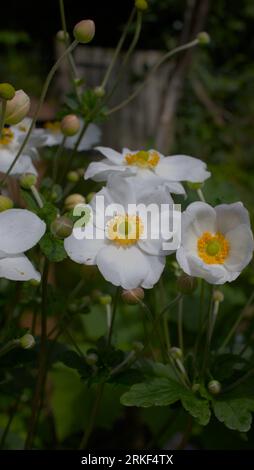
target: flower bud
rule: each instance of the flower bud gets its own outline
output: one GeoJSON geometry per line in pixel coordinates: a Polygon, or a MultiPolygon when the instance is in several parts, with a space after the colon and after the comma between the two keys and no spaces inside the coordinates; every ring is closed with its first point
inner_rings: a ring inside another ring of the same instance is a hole
{"type": "Polygon", "coordinates": [[[199,383],[195,383],[192,385],[192,389],[193,393],[196,393],[200,388],[200,384],[199,383]]]}
{"type": "Polygon", "coordinates": [[[100,86],[98,86],[94,88],[94,92],[97,97],[99,98],[103,98],[105,96],[105,92],[106,93],[104,88],[100,86]]]}
{"type": "Polygon", "coordinates": [[[219,381],[215,380],[211,380],[208,384],[208,389],[211,394],[216,395],[220,393],[221,389],[221,385],[219,381]]]}
{"type": "Polygon", "coordinates": [[[63,216],[56,218],[51,224],[50,229],[52,234],[56,237],[62,239],[66,238],[71,235],[73,228],[73,223],[69,218],[65,216],[63,216]]]}
{"type": "Polygon", "coordinates": [[[183,354],[181,349],[176,347],[171,347],[173,348],[170,348],[169,352],[171,356],[175,359],[182,359],[183,354]]]}
{"type": "Polygon", "coordinates": [[[0,195],[0,212],[2,212],[9,209],[13,208],[14,203],[13,202],[10,198],[6,196],[0,195]]]}
{"type": "Polygon", "coordinates": [[[61,30],[57,32],[56,37],[59,42],[63,42],[64,43],[69,40],[69,34],[67,31],[66,33],[62,30],[61,30]]]}
{"type": "Polygon", "coordinates": [[[75,115],[74,114],[71,114],[67,115],[62,119],[60,127],[61,127],[61,130],[64,136],[69,137],[76,135],[80,129],[80,122],[79,118],[75,115]]]}
{"type": "Polygon", "coordinates": [[[199,42],[199,44],[204,45],[206,45],[210,43],[210,37],[208,33],[206,32],[200,32],[197,36],[197,38],[199,42]]]}
{"type": "Polygon", "coordinates": [[[36,184],[37,180],[37,176],[33,174],[29,173],[26,173],[21,176],[19,180],[20,186],[24,189],[29,189],[36,184]]]}
{"type": "Polygon", "coordinates": [[[96,194],[95,192],[93,192],[89,193],[86,197],[87,204],[88,203],[90,203],[92,199],[93,199],[96,194]]]}
{"type": "Polygon", "coordinates": [[[200,182],[187,182],[187,187],[188,185],[189,189],[196,190],[201,189],[203,187],[203,183],[202,182],[198,183],[200,182]]]}
{"type": "Polygon", "coordinates": [[[148,2],[145,0],[135,0],[135,6],[138,10],[143,11],[147,10],[148,8],[148,2]]]}
{"type": "Polygon", "coordinates": [[[137,353],[142,351],[144,349],[144,345],[143,343],[139,341],[135,341],[134,343],[133,341],[133,348],[137,353]]]}
{"type": "Polygon", "coordinates": [[[71,171],[67,173],[67,180],[70,182],[75,183],[79,181],[80,177],[79,173],[76,171],[71,171]]]}
{"type": "Polygon", "coordinates": [[[0,99],[7,101],[13,99],[15,95],[15,89],[11,84],[7,83],[1,83],[0,86],[0,99]]]}
{"type": "Polygon", "coordinates": [[[91,42],[95,34],[95,23],[91,20],[83,20],[81,21],[75,25],[73,32],[73,34],[76,40],[80,43],[81,43],[85,44],[91,42]]]}
{"type": "Polygon", "coordinates": [[[126,304],[133,305],[137,304],[144,299],[144,290],[140,287],[137,288],[129,290],[123,290],[121,295],[122,299],[126,304]]]}
{"type": "Polygon", "coordinates": [[[219,290],[215,290],[213,293],[213,300],[216,302],[223,302],[224,298],[224,294],[219,290]]]}
{"type": "Polygon", "coordinates": [[[197,281],[197,279],[184,273],[179,276],[176,283],[178,291],[185,295],[189,295],[193,293],[196,289],[198,284],[197,281]]]}
{"type": "Polygon", "coordinates": [[[86,354],[86,360],[87,364],[93,366],[91,365],[95,365],[98,361],[98,355],[95,353],[91,353],[93,352],[86,354]]]}
{"type": "Polygon", "coordinates": [[[30,334],[25,334],[24,336],[20,338],[20,346],[24,349],[30,349],[34,347],[35,345],[35,341],[34,337],[30,334]]]}
{"type": "Polygon", "coordinates": [[[109,295],[102,295],[99,297],[99,301],[101,305],[110,305],[112,302],[112,297],[109,295]]]}
{"type": "Polygon", "coordinates": [[[41,282],[40,281],[35,279],[31,279],[30,281],[29,279],[29,284],[30,282],[31,286],[36,287],[39,285],[40,285],[41,282]]]}
{"type": "Polygon", "coordinates": [[[30,107],[30,99],[28,95],[22,90],[19,90],[15,92],[15,96],[9,101],[7,101],[6,107],[5,122],[10,125],[15,125],[25,118],[29,111],[30,107]]]}
{"type": "Polygon", "coordinates": [[[80,194],[71,194],[65,199],[64,204],[66,210],[71,210],[78,204],[84,204],[85,202],[85,198],[80,194]]]}

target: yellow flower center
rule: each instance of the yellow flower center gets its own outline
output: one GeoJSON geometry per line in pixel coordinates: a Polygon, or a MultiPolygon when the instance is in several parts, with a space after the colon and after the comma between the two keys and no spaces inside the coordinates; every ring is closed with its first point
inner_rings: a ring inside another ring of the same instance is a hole
{"type": "Polygon", "coordinates": [[[138,241],[144,230],[144,227],[141,220],[138,216],[125,214],[126,215],[118,215],[109,220],[107,224],[106,231],[108,239],[120,245],[129,245],[134,244],[138,241]]]}
{"type": "Polygon", "coordinates": [[[219,232],[215,234],[211,234],[210,232],[204,232],[197,242],[197,248],[199,257],[207,264],[223,264],[227,257],[228,257],[230,248],[228,240],[224,236],[224,235],[219,232]]]}
{"type": "Polygon", "coordinates": [[[126,163],[129,165],[133,165],[137,166],[141,168],[145,168],[152,169],[157,166],[158,162],[159,162],[160,158],[157,152],[153,151],[140,151],[134,154],[127,154],[125,157],[126,163]]]}
{"type": "Polygon", "coordinates": [[[10,128],[3,128],[2,133],[0,140],[0,144],[3,145],[8,145],[12,142],[14,137],[14,133],[12,132],[10,128]]]}
{"type": "Polygon", "coordinates": [[[44,124],[44,128],[48,130],[53,133],[59,133],[60,131],[60,122],[58,121],[54,121],[56,122],[47,122],[44,124]]]}

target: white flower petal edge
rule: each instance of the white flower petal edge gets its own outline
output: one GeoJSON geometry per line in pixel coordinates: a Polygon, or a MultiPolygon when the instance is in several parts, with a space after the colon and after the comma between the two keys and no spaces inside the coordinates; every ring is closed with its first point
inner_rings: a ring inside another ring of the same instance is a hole
{"type": "Polygon", "coordinates": [[[45,223],[35,214],[25,209],[10,209],[0,213],[0,250],[8,254],[15,254],[22,253],[33,247],[45,233],[46,227],[45,223]]]}
{"type": "Polygon", "coordinates": [[[0,259],[0,277],[15,281],[25,281],[33,279],[34,280],[40,281],[40,272],[36,271],[32,264],[29,260],[25,255],[20,254],[20,255],[7,256],[7,257],[0,259]]]}
{"type": "Polygon", "coordinates": [[[251,231],[248,212],[240,202],[227,205],[223,204],[213,208],[205,203],[197,202],[189,205],[182,217],[182,236],[181,245],[176,254],[177,260],[183,271],[192,276],[196,277],[200,277],[212,284],[222,284],[235,280],[250,261],[253,255],[254,246],[253,235],[251,231]],[[215,253],[210,253],[208,245],[203,246],[205,249],[205,254],[199,252],[198,242],[202,241],[205,233],[212,237],[212,240],[216,240],[217,245],[211,248],[219,251],[215,253]]]}
{"type": "Polygon", "coordinates": [[[175,155],[166,157],[160,161],[155,169],[156,174],[170,181],[177,182],[183,181],[198,182],[203,182],[211,176],[211,173],[207,171],[206,164],[202,161],[196,158],[184,155],[175,155]]]}

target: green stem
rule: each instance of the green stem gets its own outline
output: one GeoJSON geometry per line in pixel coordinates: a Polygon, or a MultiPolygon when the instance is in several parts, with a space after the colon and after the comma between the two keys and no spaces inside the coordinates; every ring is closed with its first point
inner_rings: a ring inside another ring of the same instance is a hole
{"type": "Polygon", "coordinates": [[[41,339],[39,357],[39,364],[37,380],[32,404],[32,411],[28,431],[24,449],[29,449],[33,446],[33,441],[36,429],[38,413],[39,413],[42,394],[44,384],[45,380],[45,376],[47,360],[47,348],[46,344],[47,340],[47,293],[48,279],[49,263],[47,259],[45,259],[44,268],[42,278],[42,293],[41,316],[41,339]]]}
{"type": "Polygon", "coordinates": [[[70,46],[64,52],[53,66],[49,72],[45,81],[41,94],[36,110],[34,115],[29,129],[16,156],[3,178],[0,182],[0,188],[4,184],[8,176],[15,165],[18,159],[19,158],[28,142],[34,128],[35,124],[40,112],[41,107],[44,101],[50,84],[59,66],[68,53],[72,51],[78,44],[78,41],[74,40],[70,46]]]}
{"type": "Polygon", "coordinates": [[[207,364],[209,356],[209,352],[211,341],[213,329],[214,322],[213,321],[213,287],[212,289],[211,300],[210,302],[208,314],[207,334],[206,340],[204,357],[203,366],[203,374],[204,374],[207,368],[207,364]]]}
{"type": "Polygon", "coordinates": [[[119,297],[120,293],[120,289],[121,288],[117,287],[113,304],[112,310],[112,314],[111,321],[108,334],[108,342],[107,340],[108,347],[111,343],[112,336],[113,330],[113,328],[115,320],[117,307],[119,297]]]}
{"type": "Polygon", "coordinates": [[[62,141],[60,144],[57,150],[54,155],[53,162],[53,172],[52,177],[54,184],[56,181],[57,177],[58,161],[62,154],[64,150],[65,144],[67,137],[65,136],[64,135],[62,141]]]}
{"type": "Polygon", "coordinates": [[[106,86],[110,77],[112,71],[125,40],[129,29],[129,27],[134,17],[136,11],[135,7],[131,13],[129,18],[125,26],[122,34],[115,50],[110,64],[107,70],[103,80],[100,86],[104,89],[106,86]]]}
{"type": "Polygon", "coordinates": [[[130,96],[114,107],[107,112],[107,116],[121,109],[130,103],[142,90],[147,83],[152,77],[153,75],[161,65],[172,57],[179,52],[180,52],[184,51],[195,46],[199,43],[198,39],[194,39],[194,40],[184,45],[180,46],[165,54],[152,68],[143,82],[134,91],[130,96]]]}
{"type": "Polygon", "coordinates": [[[40,195],[37,189],[33,184],[30,188],[31,192],[32,192],[33,196],[37,203],[39,207],[39,208],[43,208],[43,204],[44,205],[40,195]]]}
{"type": "Polygon", "coordinates": [[[101,400],[103,393],[105,383],[102,383],[98,385],[97,390],[96,397],[92,411],[87,427],[85,431],[79,447],[81,449],[85,449],[87,445],[90,436],[93,430],[96,418],[98,413],[101,400]]]}
{"type": "Polygon", "coordinates": [[[2,434],[0,442],[0,449],[3,449],[7,437],[12,423],[17,411],[21,398],[21,396],[18,396],[10,412],[8,420],[5,428],[2,434]]]}
{"type": "Polygon", "coordinates": [[[201,201],[205,203],[206,202],[203,192],[201,188],[199,188],[198,190],[197,188],[197,193],[200,200],[201,201]]]}
{"type": "Polygon", "coordinates": [[[184,350],[183,331],[183,297],[181,297],[179,301],[178,308],[178,337],[179,347],[184,355],[184,350]]]}
{"type": "Polygon", "coordinates": [[[73,158],[78,150],[79,146],[81,142],[90,123],[90,120],[86,121],[88,122],[85,122],[81,131],[75,144],[74,148],[73,148],[71,153],[68,157],[67,163],[66,167],[62,176],[62,181],[63,181],[65,177],[69,170],[70,170],[73,158]]]}
{"type": "Polygon", "coordinates": [[[1,112],[0,123],[0,140],[2,137],[2,133],[4,126],[5,122],[5,118],[7,102],[6,100],[2,100],[1,112]]]}

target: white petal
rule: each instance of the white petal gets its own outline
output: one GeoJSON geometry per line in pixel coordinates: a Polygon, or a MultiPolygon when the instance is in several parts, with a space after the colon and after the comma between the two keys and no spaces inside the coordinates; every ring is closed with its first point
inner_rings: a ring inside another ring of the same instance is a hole
{"type": "Polygon", "coordinates": [[[113,163],[117,165],[122,165],[123,162],[123,158],[122,154],[112,149],[107,147],[102,147],[101,146],[94,148],[97,150],[110,160],[113,163]]]}
{"type": "Polygon", "coordinates": [[[225,234],[229,231],[235,228],[241,224],[245,224],[250,226],[249,214],[247,210],[241,202],[230,204],[222,204],[215,207],[217,218],[217,228],[221,233],[225,234]]]}
{"type": "MultiPolygon", "coordinates": [[[[94,124],[90,124],[87,129],[78,147],[78,151],[82,151],[90,149],[96,144],[100,141],[101,135],[101,131],[98,126],[94,124]]],[[[70,137],[66,139],[65,147],[73,149],[75,145],[79,136],[79,134],[72,137],[70,137]]]]}
{"type": "Polygon", "coordinates": [[[166,187],[169,191],[171,193],[183,195],[187,194],[182,184],[177,182],[173,182],[169,181],[170,182],[165,182],[163,183],[164,187],[166,187]]]}
{"type": "Polygon", "coordinates": [[[127,211],[128,207],[128,204],[136,204],[137,200],[136,199],[136,193],[132,178],[124,178],[118,175],[110,175],[108,181],[107,188],[114,203],[122,205],[127,211]]]}
{"type": "Polygon", "coordinates": [[[125,248],[114,245],[109,245],[98,252],[97,259],[97,264],[100,271],[106,280],[117,286],[121,286],[125,289],[131,289],[142,285],[150,271],[150,268],[147,255],[143,253],[135,246],[125,248]]]}
{"type": "Polygon", "coordinates": [[[223,284],[228,281],[232,280],[230,274],[224,265],[209,265],[205,263],[197,256],[193,256],[186,253],[182,247],[177,252],[176,257],[179,264],[184,272],[194,277],[199,277],[205,279],[208,283],[215,284],[223,284]]]}
{"type": "Polygon", "coordinates": [[[21,255],[7,257],[0,260],[0,276],[7,279],[17,281],[25,281],[33,279],[39,281],[41,276],[39,272],[35,270],[34,266],[32,264],[29,260],[25,255],[19,254],[21,255]]]}
{"type": "Polygon", "coordinates": [[[35,214],[25,209],[10,209],[0,213],[0,249],[9,254],[14,254],[21,253],[33,247],[38,242],[45,232],[46,226],[44,222],[35,214]]]}
{"type": "Polygon", "coordinates": [[[183,214],[182,219],[182,244],[185,246],[190,239],[192,244],[195,237],[196,239],[205,232],[216,233],[216,212],[209,204],[197,201],[189,205],[186,210],[183,214]]]}
{"type": "MultiPolygon", "coordinates": [[[[11,171],[12,176],[13,175],[17,175],[25,173],[30,172],[37,174],[37,172],[33,165],[30,157],[26,155],[21,155],[15,164],[11,171]]],[[[0,152],[0,172],[5,173],[7,172],[10,166],[13,162],[16,156],[17,152],[13,152],[10,150],[5,149],[1,149],[0,152]]]]}
{"type": "Polygon", "coordinates": [[[163,256],[147,256],[147,259],[149,263],[149,270],[147,271],[147,275],[144,281],[141,285],[142,287],[147,288],[151,288],[153,287],[155,283],[157,283],[160,278],[165,266],[165,262],[166,258],[163,256]]]}
{"type": "Polygon", "coordinates": [[[85,173],[85,180],[89,179],[93,179],[93,180],[98,182],[107,180],[110,174],[115,173],[119,173],[124,172],[128,174],[129,172],[127,167],[113,164],[106,159],[101,160],[103,161],[97,162],[92,162],[88,167],[85,173]]]}
{"type": "Polygon", "coordinates": [[[225,266],[231,271],[241,271],[245,268],[252,258],[253,254],[254,245],[253,240],[253,235],[248,225],[239,225],[239,226],[230,231],[226,235],[226,237],[229,242],[230,248],[229,256],[225,262],[225,266]]]}
{"type": "Polygon", "coordinates": [[[44,145],[47,146],[55,146],[60,144],[62,140],[62,135],[60,131],[58,132],[51,132],[46,130],[45,133],[46,140],[45,141],[44,145]]]}
{"type": "Polygon", "coordinates": [[[96,264],[96,257],[98,253],[105,245],[105,240],[99,239],[84,239],[80,240],[76,239],[73,234],[64,240],[64,246],[67,253],[72,260],[77,263],[84,264],[92,265],[96,264]]]}
{"type": "Polygon", "coordinates": [[[156,174],[170,181],[179,181],[202,182],[206,180],[206,179],[210,177],[210,172],[208,172],[206,168],[206,164],[200,160],[189,156],[181,155],[176,155],[174,156],[166,157],[161,161],[160,161],[155,169],[156,174]]]}

